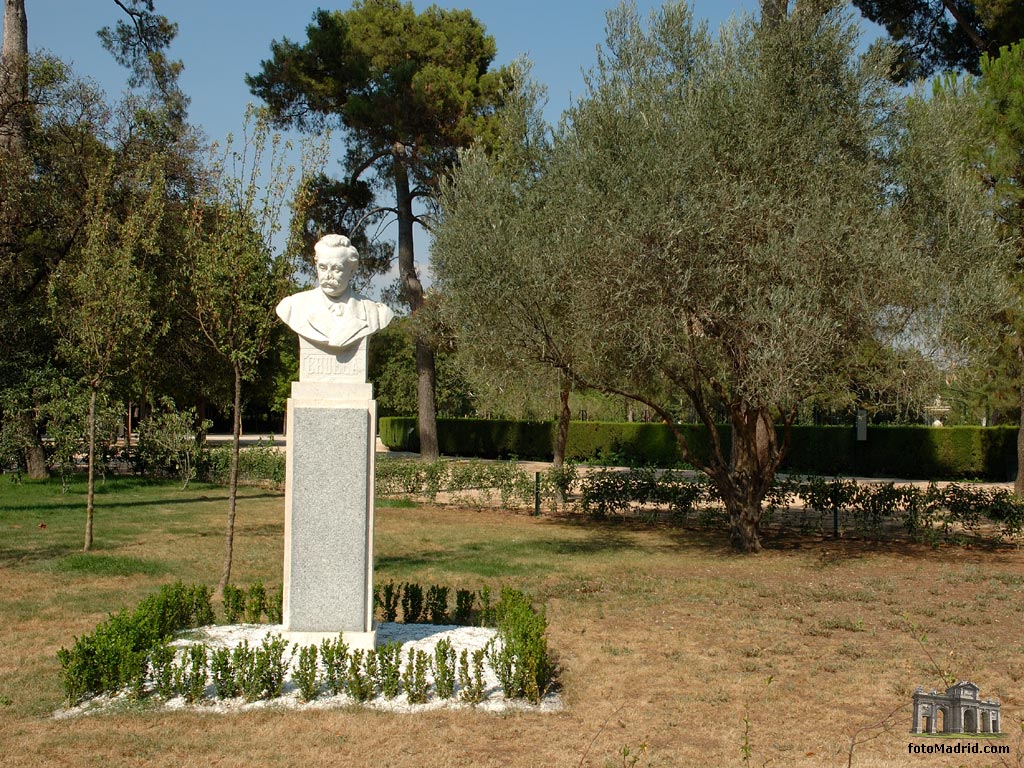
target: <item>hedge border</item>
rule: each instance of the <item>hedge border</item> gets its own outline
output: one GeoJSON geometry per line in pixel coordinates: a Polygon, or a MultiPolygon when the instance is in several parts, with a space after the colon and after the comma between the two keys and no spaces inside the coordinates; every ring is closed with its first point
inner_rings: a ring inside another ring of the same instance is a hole
{"type": "MultiPolygon", "coordinates": [[[[1017,426],[979,427],[869,426],[866,442],[858,442],[853,426],[794,426],[790,451],[781,469],[812,474],[929,479],[979,479],[1001,481],[1012,480],[1017,471],[1016,450],[1017,426]]],[[[684,465],[669,426],[657,423],[570,422],[566,459],[620,465],[674,467],[684,465]]],[[[439,450],[445,455],[494,459],[513,457],[547,461],[552,460],[556,423],[475,419],[438,419],[439,450]]],[[[379,422],[380,439],[390,450],[418,452],[417,420],[413,417],[382,417],[379,422]]],[[[680,427],[695,450],[705,455],[711,448],[705,427],[684,424],[680,427]]],[[[722,425],[718,429],[726,451],[730,443],[729,427],[722,425]]]]}

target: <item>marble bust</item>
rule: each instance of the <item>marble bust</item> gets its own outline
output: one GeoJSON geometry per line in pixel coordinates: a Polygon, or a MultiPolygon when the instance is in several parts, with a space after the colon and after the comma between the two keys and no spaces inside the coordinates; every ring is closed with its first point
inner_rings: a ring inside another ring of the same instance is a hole
{"type": "Polygon", "coordinates": [[[318,347],[336,350],[349,347],[388,325],[395,315],[386,305],[360,297],[351,290],[350,282],[358,267],[358,253],[346,236],[331,234],[318,241],[314,248],[318,287],[291,295],[282,300],[276,308],[277,315],[298,335],[318,347]]]}

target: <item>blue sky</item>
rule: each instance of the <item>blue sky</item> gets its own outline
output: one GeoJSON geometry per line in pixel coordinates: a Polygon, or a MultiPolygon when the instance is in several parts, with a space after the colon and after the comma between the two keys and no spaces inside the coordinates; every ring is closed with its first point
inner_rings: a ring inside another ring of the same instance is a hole
{"type": "MultiPolygon", "coordinates": [[[[348,9],[349,2],[334,4],[312,0],[157,0],[156,8],[180,26],[170,54],[185,64],[180,84],[191,99],[190,122],[202,128],[209,140],[222,141],[229,133],[240,134],[247,103],[254,100],[244,82],[245,74],[258,72],[261,60],[269,56],[270,41],[287,37],[298,42],[305,40],[305,30],[317,8],[348,9]]],[[[496,39],[499,66],[525,54],[533,63],[533,76],[548,89],[547,119],[554,124],[570,100],[583,94],[583,71],[594,66],[596,47],[604,41],[605,11],[616,4],[616,0],[441,0],[440,6],[470,9],[496,39]]],[[[77,75],[92,78],[114,99],[125,89],[127,74],[100,45],[96,30],[127,18],[112,0],[26,0],[30,50],[47,50],[72,65],[77,75]]],[[[757,12],[758,0],[723,2],[697,0],[691,3],[696,19],[706,19],[713,30],[738,13],[757,12]]],[[[417,261],[425,266],[428,243],[425,237],[417,236],[417,261]]],[[[644,15],[661,5],[661,0],[636,0],[637,9],[644,15]]],[[[418,11],[434,3],[427,0],[412,0],[418,11]]],[[[335,140],[334,157],[341,158],[341,139],[335,140]]],[[[331,161],[326,171],[335,172],[338,166],[331,161]]],[[[386,239],[395,237],[386,229],[381,235],[386,239]]]]}
{"type": "MultiPolygon", "coordinates": [[[[317,8],[347,9],[349,4],[307,0],[157,0],[156,8],[180,26],[171,54],[185,63],[181,86],[192,99],[189,115],[193,123],[203,127],[209,138],[218,140],[240,129],[246,104],[252,98],[244,82],[244,75],[258,71],[261,60],[268,57],[271,40],[287,37],[298,42],[305,39],[305,30],[317,8]]],[[[570,99],[583,91],[582,70],[594,65],[596,48],[604,39],[604,13],[616,0],[442,0],[441,6],[470,9],[496,39],[499,65],[525,54],[533,61],[535,78],[549,88],[548,118],[555,121],[570,99]]],[[[125,17],[112,0],[26,0],[30,49],[45,49],[72,64],[77,74],[94,78],[112,98],[125,87],[126,74],[101,47],[95,31],[125,17]]],[[[758,9],[757,0],[722,2],[699,0],[691,4],[698,19],[707,19],[713,30],[734,14],[758,9]]],[[[662,4],[659,0],[638,0],[636,4],[643,15],[662,4]]],[[[413,0],[418,11],[432,4],[426,0],[413,0]]]]}

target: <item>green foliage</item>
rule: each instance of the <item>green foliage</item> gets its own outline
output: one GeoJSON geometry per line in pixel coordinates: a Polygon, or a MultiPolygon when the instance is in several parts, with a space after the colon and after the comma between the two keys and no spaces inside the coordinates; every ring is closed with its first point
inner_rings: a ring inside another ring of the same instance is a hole
{"type": "Polygon", "coordinates": [[[440,639],[435,646],[434,657],[433,661],[435,690],[437,697],[441,699],[450,699],[454,693],[456,670],[456,655],[450,641],[446,639],[440,639]]]}
{"type": "Polygon", "coordinates": [[[229,584],[223,588],[223,605],[225,620],[226,624],[234,624],[239,622],[245,615],[246,601],[246,593],[241,589],[229,584]]]}
{"type": "Polygon", "coordinates": [[[316,645],[310,645],[300,648],[298,655],[298,662],[293,677],[303,701],[312,701],[317,695],[319,691],[320,679],[318,668],[318,650],[316,645]]]}
{"type": "Polygon", "coordinates": [[[246,641],[235,647],[232,660],[236,672],[238,685],[246,701],[251,702],[263,699],[272,699],[280,696],[285,676],[295,649],[286,657],[289,645],[280,635],[272,636],[269,632],[258,648],[250,648],[246,641]]]}
{"type": "Polygon", "coordinates": [[[246,622],[255,624],[260,622],[263,614],[266,610],[267,602],[267,595],[262,580],[258,580],[249,587],[246,598],[245,609],[245,618],[246,622]]]}
{"type": "Polygon", "coordinates": [[[375,589],[375,602],[383,609],[383,621],[389,622],[393,622],[397,620],[397,613],[400,596],[400,588],[392,581],[389,582],[375,589]]]}
{"type": "Polygon", "coordinates": [[[175,670],[175,688],[178,695],[182,696],[187,703],[194,704],[203,698],[208,675],[208,654],[206,646],[202,644],[195,644],[187,647],[184,652],[179,666],[175,670]]]}
{"type": "Polygon", "coordinates": [[[281,624],[283,620],[283,585],[276,588],[268,597],[266,605],[266,610],[268,621],[272,624],[281,624]]]}
{"type": "Polygon", "coordinates": [[[210,616],[209,592],[203,588],[188,588],[178,581],[142,601],[133,611],[123,610],[101,623],[92,634],[76,638],[72,649],[61,648],[57,655],[62,667],[62,680],[68,704],[73,705],[91,696],[106,692],[112,693],[124,688],[140,690],[141,684],[139,678],[145,674],[148,659],[153,648],[180,629],[197,626],[210,616]]]}
{"type": "Polygon", "coordinates": [[[414,704],[426,703],[428,692],[428,682],[427,677],[431,659],[425,651],[410,648],[404,669],[402,673],[402,683],[409,703],[414,704]]]}
{"type": "Polygon", "coordinates": [[[367,673],[365,665],[365,651],[361,649],[355,649],[349,654],[345,680],[345,687],[349,695],[357,702],[364,702],[372,698],[376,681],[367,673]]]}
{"type": "Polygon", "coordinates": [[[449,594],[450,590],[448,587],[439,585],[432,585],[427,589],[425,604],[425,613],[430,623],[435,624],[443,624],[447,623],[449,619],[448,608],[449,594]]]}
{"type": "Polygon", "coordinates": [[[175,668],[175,649],[171,646],[169,638],[164,638],[155,644],[150,653],[150,662],[155,690],[158,695],[165,699],[172,698],[176,693],[175,668]]]}
{"type": "Polygon", "coordinates": [[[546,636],[547,623],[544,613],[535,611],[526,595],[519,591],[504,587],[499,601],[494,609],[497,621],[497,637],[489,644],[488,655],[492,667],[496,673],[506,698],[525,698],[536,705],[553,685],[554,666],[549,657],[546,636]]]}
{"type": "Polygon", "coordinates": [[[401,669],[401,644],[392,641],[376,649],[377,667],[377,678],[376,687],[385,698],[389,700],[394,698],[400,693],[401,669]]]}
{"type": "Polygon", "coordinates": [[[224,647],[220,647],[212,650],[210,658],[210,670],[216,698],[223,700],[237,697],[241,693],[239,677],[236,672],[233,660],[235,649],[224,647]]]}
{"type": "Polygon", "coordinates": [[[349,649],[339,636],[336,640],[325,639],[320,642],[320,657],[323,668],[324,682],[327,689],[331,695],[338,695],[344,691],[348,672],[348,659],[349,649]]]}
{"type": "MultiPolygon", "coordinates": [[[[286,468],[286,454],[273,445],[273,441],[264,442],[261,438],[255,445],[243,447],[239,452],[238,469],[238,478],[240,483],[268,484],[275,488],[283,488],[286,468]]],[[[222,446],[208,451],[205,456],[201,474],[204,480],[224,485],[229,482],[231,458],[231,446],[222,446]]]]}
{"type": "Polygon", "coordinates": [[[412,583],[408,583],[403,584],[401,601],[403,618],[403,622],[408,623],[418,623],[423,615],[423,588],[418,584],[412,583]]]}
{"type": "MultiPolygon", "coordinates": [[[[1015,460],[1016,428],[963,426],[935,428],[922,426],[870,426],[866,443],[857,443],[855,429],[843,426],[793,426],[790,448],[781,468],[811,474],[855,474],[863,476],[921,477],[931,479],[970,478],[1004,480],[1012,473],[1015,460]]],[[[571,422],[566,458],[614,465],[676,467],[682,462],[678,444],[669,427],[663,424],[571,422]]],[[[429,496],[440,490],[454,491],[475,487],[497,487],[496,469],[474,464],[425,469],[423,464],[384,459],[378,462],[378,493],[405,493],[429,496]]],[[[415,420],[396,418],[380,419],[380,439],[393,450],[408,450],[407,440],[415,420]]],[[[688,444],[697,455],[706,457],[710,450],[707,429],[692,425],[678,425],[688,444]]],[[[476,438],[450,447],[450,455],[473,457],[476,438]]],[[[575,478],[572,467],[566,467],[564,479],[544,481],[550,497],[556,484],[571,485],[575,478]]],[[[726,452],[731,448],[729,427],[719,426],[719,437],[726,452]]],[[[451,421],[438,419],[438,430],[443,436],[451,421]]],[[[498,422],[500,429],[515,422],[498,422]]],[[[525,476],[513,482],[527,483],[525,476]]]]}
{"type": "Polygon", "coordinates": [[[199,422],[194,408],[179,411],[171,399],[163,397],[160,408],[138,424],[138,441],[134,456],[136,471],[153,478],[176,477],[182,482],[182,488],[187,488],[190,481],[194,479],[205,452],[205,433],[213,423],[208,420],[199,422]]]}
{"type": "Polygon", "coordinates": [[[465,626],[470,624],[475,601],[475,594],[471,591],[463,589],[456,589],[456,605],[453,619],[454,623],[461,626],[465,626]]]}
{"type": "Polygon", "coordinates": [[[979,62],[984,54],[993,52],[1024,37],[1023,6],[1019,0],[946,0],[942,3],[931,0],[853,0],[853,4],[871,21],[884,27],[898,47],[899,55],[893,75],[894,80],[904,83],[926,78],[933,74],[951,70],[964,70],[979,74],[979,62]]]}
{"type": "Polygon", "coordinates": [[[468,649],[462,649],[459,660],[459,700],[474,706],[482,701],[485,693],[484,662],[486,654],[486,649],[473,650],[471,663],[468,649]]]}

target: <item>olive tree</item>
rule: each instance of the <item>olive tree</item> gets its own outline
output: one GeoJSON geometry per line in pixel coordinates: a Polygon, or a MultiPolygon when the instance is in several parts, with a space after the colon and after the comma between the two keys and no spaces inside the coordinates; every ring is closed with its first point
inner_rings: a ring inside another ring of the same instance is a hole
{"type": "Polygon", "coordinates": [[[840,11],[811,4],[796,11],[733,21],[714,40],[681,2],[670,2],[645,24],[628,5],[608,15],[608,36],[583,98],[568,111],[548,155],[533,172],[509,174],[480,150],[468,153],[441,197],[442,217],[435,246],[435,268],[459,329],[498,326],[507,344],[521,346],[577,383],[641,402],[671,425],[685,459],[708,474],[724,500],[736,550],[759,551],[762,503],[785,453],[799,404],[812,400],[850,405],[873,347],[891,372],[912,366],[936,368],[958,358],[965,328],[950,338],[951,319],[970,316],[978,285],[998,284],[993,262],[1001,247],[981,209],[985,202],[958,173],[924,173],[900,162],[904,143],[915,140],[903,116],[903,97],[889,84],[889,61],[880,55],[857,57],[857,27],[840,11]],[[691,408],[708,430],[709,452],[694,451],[675,424],[691,408]],[[719,439],[719,419],[731,428],[731,444],[719,439]]]}

